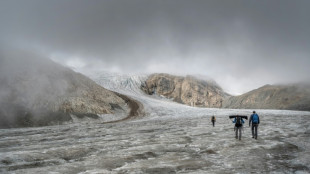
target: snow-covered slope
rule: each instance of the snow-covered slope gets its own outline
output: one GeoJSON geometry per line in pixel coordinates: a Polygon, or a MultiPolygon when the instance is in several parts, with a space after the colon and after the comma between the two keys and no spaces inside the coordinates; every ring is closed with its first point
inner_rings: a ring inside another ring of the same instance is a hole
{"type": "Polygon", "coordinates": [[[164,97],[156,95],[148,95],[143,92],[140,88],[141,84],[147,79],[147,75],[127,75],[114,73],[104,72],[97,72],[95,73],[87,74],[88,76],[100,85],[110,90],[123,94],[127,95],[141,102],[145,109],[147,116],[151,116],[153,118],[157,116],[168,116],[185,115],[183,114],[179,114],[178,112],[188,112],[193,108],[182,104],[176,103],[164,97]]]}
{"type": "Polygon", "coordinates": [[[124,94],[139,95],[143,94],[143,93],[140,89],[141,83],[142,83],[146,80],[147,76],[145,75],[128,75],[115,73],[105,72],[94,72],[96,73],[87,74],[89,77],[99,84],[107,89],[124,94]]]}

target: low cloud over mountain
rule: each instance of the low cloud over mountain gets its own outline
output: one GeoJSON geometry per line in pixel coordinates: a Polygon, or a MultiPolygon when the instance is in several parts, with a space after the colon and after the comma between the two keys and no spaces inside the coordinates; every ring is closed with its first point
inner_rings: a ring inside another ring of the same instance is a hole
{"type": "Polygon", "coordinates": [[[125,100],[118,95],[100,86],[85,76],[55,63],[48,59],[43,58],[39,55],[21,51],[8,51],[2,53],[1,58],[0,71],[0,118],[1,120],[0,127],[37,126],[71,120],[70,114],[81,116],[88,116],[96,118],[98,114],[111,114],[116,111],[127,113],[128,108],[125,100]]]}

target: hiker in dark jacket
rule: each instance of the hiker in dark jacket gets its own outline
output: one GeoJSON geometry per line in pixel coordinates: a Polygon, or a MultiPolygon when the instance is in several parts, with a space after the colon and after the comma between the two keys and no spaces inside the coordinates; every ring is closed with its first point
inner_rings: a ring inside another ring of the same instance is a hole
{"type": "Polygon", "coordinates": [[[235,134],[235,138],[241,140],[242,131],[242,127],[244,123],[244,120],[240,117],[236,116],[234,119],[233,123],[235,123],[235,128],[234,128],[236,136],[235,134]],[[238,135],[238,131],[239,133],[239,138],[238,135]]]}
{"type": "Polygon", "coordinates": [[[212,116],[211,119],[211,121],[213,125],[214,128],[216,120],[215,116],[212,116]]]}
{"type": "Polygon", "coordinates": [[[257,138],[257,132],[258,126],[260,122],[258,114],[254,111],[253,112],[253,113],[250,118],[249,123],[249,125],[250,127],[252,122],[252,128],[251,126],[252,134],[252,138],[258,139],[257,138]]]}

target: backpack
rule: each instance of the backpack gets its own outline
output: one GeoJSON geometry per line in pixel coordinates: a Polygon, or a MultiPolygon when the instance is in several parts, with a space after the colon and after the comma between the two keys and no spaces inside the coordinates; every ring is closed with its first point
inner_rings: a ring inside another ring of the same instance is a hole
{"type": "Polygon", "coordinates": [[[242,126],[242,124],[241,117],[236,117],[236,122],[235,126],[238,127],[242,126]]]}
{"type": "Polygon", "coordinates": [[[256,114],[255,113],[252,117],[252,122],[253,124],[257,124],[258,122],[258,115],[256,114]]]}
{"type": "Polygon", "coordinates": [[[213,115],[211,120],[215,122],[216,120],[214,116],[213,115]]]}

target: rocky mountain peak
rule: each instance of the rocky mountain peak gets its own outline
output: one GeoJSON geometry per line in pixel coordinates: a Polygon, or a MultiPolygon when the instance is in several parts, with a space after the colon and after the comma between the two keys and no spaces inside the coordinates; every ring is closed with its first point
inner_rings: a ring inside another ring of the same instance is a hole
{"type": "Polygon", "coordinates": [[[161,95],[174,101],[188,105],[192,106],[203,107],[215,107],[219,108],[222,107],[222,103],[225,98],[230,96],[224,92],[216,83],[209,81],[204,80],[200,80],[193,76],[185,76],[185,77],[166,74],[151,74],[147,79],[141,88],[144,92],[150,95],[156,94],[157,95],[161,95]]]}

